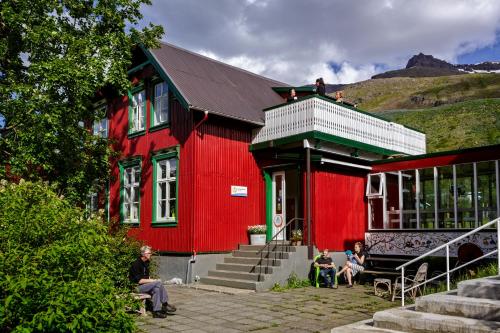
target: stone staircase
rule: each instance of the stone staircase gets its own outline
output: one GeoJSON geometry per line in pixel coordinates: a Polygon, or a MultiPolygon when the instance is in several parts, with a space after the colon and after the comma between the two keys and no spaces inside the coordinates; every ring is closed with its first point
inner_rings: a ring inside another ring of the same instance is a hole
{"type": "Polygon", "coordinates": [[[308,273],[310,261],[307,256],[307,246],[293,246],[279,242],[270,245],[268,252],[267,248],[262,254],[258,253],[265,246],[255,245],[240,245],[238,250],[232,251],[232,256],[224,258],[224,262],[216,264],[216,270],[212,270],[208,271],[208,276],[201,278],[200,283],[205,284],[260,291],[268,290],[276,283],[285,284],[288,277],[294,272],[301,278],[306,278],[308,273]]]}
{"type": "Polygon", "coordinates": [[[415,305],[402,308],[395,308],[375,313],[372,320],[340,327],[332,329],[331,333],[358,332],[364,333],[371,332],[409,332],[418,333],[431,332],[454,333],[485,333],[500,332],[500,275],[498,276],[471,280],[460,282],[457,290],[424,296],[417,299],[415,305]]]}

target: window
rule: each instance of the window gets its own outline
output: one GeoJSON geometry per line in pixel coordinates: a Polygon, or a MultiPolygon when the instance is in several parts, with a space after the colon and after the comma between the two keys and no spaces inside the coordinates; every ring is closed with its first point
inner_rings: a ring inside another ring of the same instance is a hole
{"type": "Polygon", "coordinates": [[[438,191],[437,195],[438,201],[438,228],[449,228],[455,228],[454,195],[454,183],[453,168],[454,167],[450,166],[437,167],[438,175],[438,191]]]}
{"type": "Polygon", "coordinates": [[[475,228],[475,202],[474,179],[474,169],[473,164],[460,164],[456,166],[456,181],[457,203],[457,214],[458,228],[475,228]]]}
{"type": "Polygon", "coordinates": [[[370,174],[368,175],[368,179],[366,193],[367,197],[378,197],[383,195],[384,181],[384,174],[380,173],[376,173],[378,174],[370,174]]]}
{"type": "Polygon", "coordinates": [[[101,138],[107,138],[108,136],[108,120],[107,118],[103,118],[103,119],[95,121],[93,127],[93,134],[101,138]]]}
{"type": "Polygon", "coordinates": [[[138,224],[140,215],[140,192],[141,164],[140,160],[131,161],[120,163],[121,191],[121,214],[123,223],[127,223],[138,224]]]}
{"type": "Polygon", "coordinates": [[[153,174],[154,179],[153,192],[153,223],[160,224],[164,224],[168,225],[177,223],[177,190],[178,168],[178,157],[177,152],[170,152],[153,156],[154,173],[153,174]]]}
{"type": "Polygon", "coordinates": [[[152,111],[152,126],[157,126],[161,124],[168,123],[169,121],[169,108],[168,91],[168,87],[165,81],[154,85],[154,101],[152,111]]]}
{"type": "Polygon", "coordinates": [[[146,97],[145,90],[142,90],[135,93],[129,94],[129,98],[130,102],[129,107],[129,134],[145,130],[145,117],[146,101],[146,97]]]}
{"type": "Polygon", "coordinates": [[[435,195],[434,168],[429,168],[425,169],[419,169],[420,177],[420,196],[419,200],[420,216],[420,227],[423,229],[434,229],[435,225],[435,195]]]}
{"type": "Polygon", "coordinates": [[[496,218],[498,209],[497,205],[498,201],[497,196],[498,191],[497,186],[498,182],[496,168],[496,161],[487,161],[483,162],[477,163],[477,179],[478,211],[479,209],[478,216],[480,225],[484,224],[496,218]]]}

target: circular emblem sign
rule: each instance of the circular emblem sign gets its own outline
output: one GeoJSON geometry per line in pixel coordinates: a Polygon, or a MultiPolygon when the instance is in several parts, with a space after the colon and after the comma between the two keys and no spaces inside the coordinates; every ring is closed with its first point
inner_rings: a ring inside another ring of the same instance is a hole
{"type": "Polygon", "coordinates": [[[277,227],[281,227],[283,224],[283,217],[280,215],[275,215],[275,216],[273,220],[274,226],[277,227]]]}

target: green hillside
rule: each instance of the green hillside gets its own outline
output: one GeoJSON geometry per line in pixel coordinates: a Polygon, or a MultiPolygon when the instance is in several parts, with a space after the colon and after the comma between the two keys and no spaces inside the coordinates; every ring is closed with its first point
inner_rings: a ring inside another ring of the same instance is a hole
{"type": "Polygon", "coordinates": [[[489,99],[478,99],[430,108],[413,110],[396,110],[377,112],[379,114],[390,120],[418,129],[426,133],[427,137],[427,152],[433,152],[472,147],[495,144],[500,144],[500,98],[489,99]]]}
{"type": "Polygon", "coordinates": [[[415,78],[405,77],[381,79],[374,79],[360,82],[343,87],[345,99],[357,103],[360,108],[369,111],[377,111],[399,109],[418,109],[484,98],[500,98],[500,74],[472,74],[436,77],[415,78]]]}

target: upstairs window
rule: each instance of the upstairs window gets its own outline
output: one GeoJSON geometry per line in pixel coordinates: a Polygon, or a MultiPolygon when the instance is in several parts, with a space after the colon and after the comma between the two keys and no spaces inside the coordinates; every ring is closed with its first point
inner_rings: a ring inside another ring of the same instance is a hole
{"type": "Polygon", "coordinates": [[[145,90],[141,90],[134,93],[129,94],[129,134],[136,133],[145,130],[145,121],[146,99],[146,95],[145,90]]]}
{"type": "Polygon", "coordinates": [[[169,108],[168,91],[168,87],[166,82],[161,82],[154,85],[154,101],[152,109],[152,126],[156,126],[170,122],[169,121],[169,108]]]}
{"type": "Polygon", "coordinates": [[[105,105],[100,107],[96,108],[96,113],[104,118],[97,120],[95,120],[92,128],[93,132],[93,135],[97,136],[101,138],[107,138],[108,136],[108,128],[107,109],[105,105]]]}

